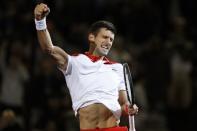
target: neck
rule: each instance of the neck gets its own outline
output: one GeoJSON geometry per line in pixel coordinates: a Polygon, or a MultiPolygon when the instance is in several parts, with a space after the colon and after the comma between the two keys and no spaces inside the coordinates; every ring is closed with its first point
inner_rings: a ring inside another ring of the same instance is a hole
{"type": "Polygon", "coordinates": [[[103,57],[105,56],[101,55],[95,51],[91,54],[98,57],[101,57],[101,59],[105,58],[103,57]]]}

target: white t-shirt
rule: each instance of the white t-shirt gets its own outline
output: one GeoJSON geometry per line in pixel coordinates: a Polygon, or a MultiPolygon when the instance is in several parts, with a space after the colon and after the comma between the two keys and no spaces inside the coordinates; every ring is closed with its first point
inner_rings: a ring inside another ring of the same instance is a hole
{"type": "Polygon", "coordinates": [[[79,109],[94,103],[101,103],[105,105],[108,109],[112,111],[112,112],[118,120],[119,119],[121,114],[121,109],[120,105],[118,101],[119,94],[119,90],[125,90],[125,87],[123,73],[123,68],[121,64],[112,62],[105,58],[102,60],[95,56],[92,56],[88,54],[80,54],[76,56],[68,56],[68,65],[66,71],[63,71],[66,81],[67,85],[69,89],[72,101],[72,105],[73,109],[77,115],[78,108],[79,109]]]}

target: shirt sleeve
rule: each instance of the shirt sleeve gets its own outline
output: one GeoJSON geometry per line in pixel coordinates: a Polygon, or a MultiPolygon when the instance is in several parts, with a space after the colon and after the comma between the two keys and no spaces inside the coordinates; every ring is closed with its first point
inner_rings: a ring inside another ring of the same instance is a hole
{"type": "Polygon", "coordinates": [[[126,90],[125,83],[124,79],[123,68],[122,64],[117,64],[116,67],[116,71],[120,78],[119,89],[120,90],[126,90]]]}
{"type": "Polygon", "coordinates": [[[68,55],[68,59],[67,66],[65,70],[58,68],[59,70],[63,72],[64,75],[70,75],[72,72],[72,67],[73,63],[72,56],[68,55]]]}

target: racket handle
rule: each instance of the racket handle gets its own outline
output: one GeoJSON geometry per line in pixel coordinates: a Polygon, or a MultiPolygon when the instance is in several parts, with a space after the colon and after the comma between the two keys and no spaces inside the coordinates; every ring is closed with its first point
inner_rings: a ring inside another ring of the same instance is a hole
{"type": "Polygon", "coordinates": [[[129,131],[136,131],[135,128],[135,123],[134,114],[133,116],[129,116],[129,131]]]}

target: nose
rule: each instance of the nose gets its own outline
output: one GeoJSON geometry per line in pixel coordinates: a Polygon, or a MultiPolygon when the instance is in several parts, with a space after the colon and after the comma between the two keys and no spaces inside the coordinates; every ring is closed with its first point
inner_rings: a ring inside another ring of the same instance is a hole
{"type": "Polygon", "coordinates": [[[106,42],[108,45],[112,45],[112,41],[109,37],[108,39],[107,37],[106,42]]]}
{"type": "Polygon", "coordinates": [[[106,39],[111,43],[112,43],[112,39],[110,38],[106,39]]]}
{"type": "Polygon", "coordinates": [[[109,49],[112,45],[112,42],[108,40],[107,42],[106,40],[106,45],[109,49]]]}

